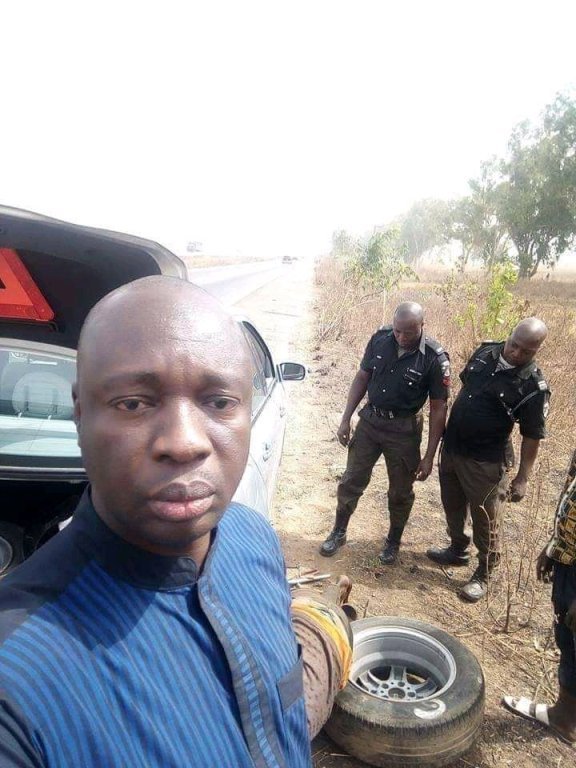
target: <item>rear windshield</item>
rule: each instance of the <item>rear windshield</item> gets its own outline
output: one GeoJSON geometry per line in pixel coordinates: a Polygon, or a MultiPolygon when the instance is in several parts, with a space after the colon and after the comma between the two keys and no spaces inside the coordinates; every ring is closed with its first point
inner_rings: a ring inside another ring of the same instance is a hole
{"type": "Polygon", "coordinates": [[[28,459],[33,466],[41,466],[46,458],[48,467],[57,465],[59,459],[72,459],[80,456],[75,425],[73,421],[73,409],[71,386],[75,379],[76,364],[74,352],[59,354],[22,346],[17,347],[0,343],[0,464],[13,464],[25,467],[28,459]]]}

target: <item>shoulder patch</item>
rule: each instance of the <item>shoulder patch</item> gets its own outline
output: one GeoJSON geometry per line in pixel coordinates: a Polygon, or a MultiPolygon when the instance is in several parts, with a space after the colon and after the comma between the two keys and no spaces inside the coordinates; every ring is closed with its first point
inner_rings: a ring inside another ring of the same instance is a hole
{"type": "Polygon", "coordinates": [[[393,330],[393,326],[391,325],[385,325],[381,327],[380,327],[379,331],[382,332],[390,332],[393,330]]]}
{"type": "Polygon", "coordinates": [[[443,359],[440,363],[442,374],[442,380],[443,386],[448,387],[450,386],[451,381],[450,362],[447,356],[443,354],[443,359]]]}
{"type": "Polygon", "coordinates": [[[535,364],[530,374],[530,378],[536,385],[539,391],[544,392],[549,392],[550,390],[549,386],[544,377],[541,371],[535,364]]]}

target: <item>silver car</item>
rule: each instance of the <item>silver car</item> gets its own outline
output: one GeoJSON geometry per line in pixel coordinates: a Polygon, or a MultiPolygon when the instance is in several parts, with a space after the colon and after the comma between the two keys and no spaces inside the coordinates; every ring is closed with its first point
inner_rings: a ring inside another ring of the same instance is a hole
{"type": "MultiPolygon", "coordinates": [[[[69,224],[17,209],[0,207],[0,574],[8,571],[36,550],[68,521],[86,484],[72,416],[71,385],[75,379],[76,351],[80,329],[89,310],[101,297],[118,286],[147,275],[163,274],[187,279],[186,266],[177,256],[154,242],[122,234],[69,224]]],[[[275,487],[285,431],[286,397],[283,381],[304,379],[306,369],[298,363],[275,364],[266,343],[248,319],[237,318],[244,326],[254,362],[251,447],[248,464],[235,498],[267,516],[275,487]]]]}

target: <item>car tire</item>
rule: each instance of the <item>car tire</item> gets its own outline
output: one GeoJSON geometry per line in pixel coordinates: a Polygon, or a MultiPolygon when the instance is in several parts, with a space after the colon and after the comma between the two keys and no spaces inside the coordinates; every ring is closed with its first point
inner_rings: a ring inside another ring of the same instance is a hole
{"type": "Polygon", "coordinates": [[[485,694],[484,676],[479,663],[470,650],[458,640],[442,630],[423,622],[397,617],[376,617],[353,622],[354,654],[349,682],[337,698],[325,730],[335,743],[351,755],[371,765],[392,768],[410,768],[417,766],[436,768],[450,764],[467,751],[474,741],[483,718],[485,694]]]}
{"type": "Polygon", "coordinates": [[[6,575],[25,559],[23,538],[24,534],[23,530],[18,526],[2,521],[0,524],[0,576],[6,575]]]}

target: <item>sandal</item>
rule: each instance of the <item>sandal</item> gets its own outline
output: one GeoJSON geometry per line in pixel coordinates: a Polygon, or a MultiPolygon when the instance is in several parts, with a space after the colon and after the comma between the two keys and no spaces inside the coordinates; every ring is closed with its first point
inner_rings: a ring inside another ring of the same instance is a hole
{"type": "Polygon", "coordinates": [[[549,722],[548,709],[548,705],[540,703],[536,703],[525,697],[520,697],[504,696],[501,703],[511,712],[524,718],[545,726],[559,739],[564,743],[569,745],[574,746],[576,742],[570,740],[549,722]]]}

